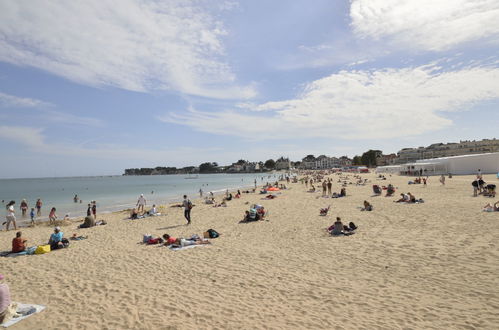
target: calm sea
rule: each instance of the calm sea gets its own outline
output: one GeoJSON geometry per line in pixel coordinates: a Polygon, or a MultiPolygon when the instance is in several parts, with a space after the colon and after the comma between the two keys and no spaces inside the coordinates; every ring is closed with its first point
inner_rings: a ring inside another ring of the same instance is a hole
{"type": "Polygon", "coordinates": [[[237,188],[254,186],[255,178],[259,186],[263,182],[275,180],[278,175],[265,173],[259,175],[253,174],[201,174],[196,176],[178,175],[138,176],[106,176],[50,178],[14,179],[0,179],[0,200],[4,200],[3,206],[10,200],[16,200],[16,217],[21,220],[19,207],[21,199],[26,199],[30,208],[35,206],[36,199],[41,198],[43,203],[41,220],[47,218],[50,208],[56,207],[58,217],[62,218],[66,213],[73,217],[86,215],[87,204],[94,199],[97,203],[98,213],[106,213],[124,209],[134,207],[140,194],[144,194],[148,205],[169,203],[183,200],[182,196],[186,194],[192,198],[199,197],[200,188],[206,193],[212,192],[216,193],[237,188]],[[76,193],[82,202],[74,203],[73,198],[76,193]]]}

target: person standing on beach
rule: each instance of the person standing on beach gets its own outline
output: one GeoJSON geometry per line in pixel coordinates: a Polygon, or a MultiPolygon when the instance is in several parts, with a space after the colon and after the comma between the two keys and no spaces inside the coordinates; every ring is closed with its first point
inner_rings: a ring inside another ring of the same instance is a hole
{"type": "Polygon", "coordinates": [[[23,219],[25,216],[26,218],[26,214],[28,209],[28,204],[26,200],[27,199],[23,199],[20,204],[20,207],[22,214],[23,219]]]}
{"type": "Polygon", "coordinates": [[[96,218],[96,201],[92,201],[92,213],[95,220],[96,218]]]}
{"type": "Polygon", "coordinates": [[[482,174],[481,169],[478,169],[477,174],[477,179],[482,179],[482,174]]]}
{"type": "Polygon", "coordinates": [[[201,198],[203,197],[203,191],[200,187],[199,193],[201,198]]]}
{"type": "Polygon", "coordinates": [[[87,211],[87,217],[88,217],[92,215],[92,208],[91,204],[88,204],[87,211]]]}
{"type": "Polygon", "coordinates": [[[10,226],[11,221],[12,222],[14,226],[14,229],[17,230],[16,220],[14,207],[15,201],[10,201],[6,206],[6,231],[8,231],[10,226]]]}
{"type": "Polygon", "coordinates": [[[136,205],[137,207],[137,212],[141,212],[144,213],[144,208],[146,204],[146,200],[143,194],[141,194],[138,200],[136,205]]]}
{"type": "Polygon", "coordinates": [[[322,184],[322,196],[325,197],[327,193],[327,183],[325,179],[322,184]]]}
{"type": "Polygon", "coordinates": [[[332,194],[332,184],[331,180],[328,180],[327,184],[328,196],[331,196],[332,194]]]}
{"type": "Polygon", "coordinates": [[[36,202],[37,216],[41,216],[41,209],[43,204],[40,198],[38,198],[36,202]]]}
{"type": "Polygon", "coordinates": [[[184,198],[183,203],[184,211],[184,215],[187,221],[188,226],[191,222],[191,220],[190,213],[193,206],[192,202],[187,198],[187,194],[182,197],[184,198]]]}
{"type": "Polygon", "coordinates": [[[31,208],[30,215],[31,221],[31,225],[34,226],[35,222],[35,209],[33,208],[31,208]]]}
{"type": "Polygon", "coordinates": [[[445,176],[442,174],[440,178],[440,183],[443,185],[445,185],[445,176]]]}

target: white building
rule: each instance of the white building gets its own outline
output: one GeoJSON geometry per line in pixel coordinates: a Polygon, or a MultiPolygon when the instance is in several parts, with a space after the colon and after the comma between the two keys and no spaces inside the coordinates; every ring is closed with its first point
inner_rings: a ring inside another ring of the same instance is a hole
{"type": "Polygon", "coordinates": [[[449,157],[434,158],[421,160],[396,166],[382,166],[377,168],[376,173],[393,173],[397,170],[400,174],[409,175],[438,175],[443,174],[464,175],[477,174],[479,168],[482,174],[492,174],[499,173],[499,152],[494,153],[476,154],[449,157]]]}

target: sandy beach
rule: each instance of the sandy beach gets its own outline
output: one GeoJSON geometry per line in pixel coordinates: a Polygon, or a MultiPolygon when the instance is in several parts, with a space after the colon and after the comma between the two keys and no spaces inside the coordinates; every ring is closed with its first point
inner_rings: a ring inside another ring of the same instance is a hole
{"type": "MultiPolygon", "coordinates": [[[[76,222],[61,228],[67,238],[74,234],[89,236],[87,240],[72,242],[69,248],[42,255],[0,258],[0,269],[11,289],[14,301],[47,305],[46,310],[15,325],[10,329],[208,329],[212,328],[327,329],[496,329],[499,321],[499,212],[481,212],[483,205],[499,200],[472,196],[471,176],[455,176],[442,186],[436,177],[430,177],[428,186],[407,184],[409,177],[393,176],[381,182],[371,173],[361,175],[371,181],[365,186],[347,185],[347,198],[332,199],[320,197],[321,193],[307,193],[304,184],[292,183],[276,199],[263,201],[260,194],[243,194],[241,199],[231,200],[226,208],[215,208],[197,201],[192,213],[192,224],[186,227],[182,209],[165,207],[166,215],[133,221],[125,219],[129,213],[120,212],[98,216],[109,224],[88,229],[76,229],[76,222]],[[167,247],[141,244],[143,234],[161,235],[166,232],[179,238],[201,233],[212,227],[222,234],[209,245],[180,251],[171,251],[167,247]],[[359,228],[353,236],[330,237],[324,229],[333,223],[337,215],[346,223],[353,221],[359,228]],[[269,210],[268,221],[239,224],[249,206],[257,202],[269,210]],[[372,197],[372,184],[387,185],[389,182],[398,188],[395,197],[372,197]],[[410,205],[393,203],[400,192],[410,192],[426,201],[422,204],[410,205]],[[374,204],[374,211],[362,213],[359,209],[365,199],[374,204]],[[330,205],[331,209],[326,217],[319,216],[319,209],[330,205]]],[[[52,227],[41,225],[34,228],[22,228],[23,235],[29,239],[28,246],[44,244],[52,232],[52,227]]],[[[0,250],[10,250],[15,231],[1,231],[0,250]]],[[[334,192],[341,189],[337,175],[332,175],[334,192]]],[[[494,175],[485,175],[485,182],[498,182],[494,175]]]]}

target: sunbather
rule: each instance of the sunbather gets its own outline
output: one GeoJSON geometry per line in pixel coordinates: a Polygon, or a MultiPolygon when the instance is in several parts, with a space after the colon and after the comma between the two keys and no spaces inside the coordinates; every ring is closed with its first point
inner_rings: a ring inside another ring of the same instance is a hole
{"type": "Polygon", "coordinates": [[[327,229],[330,234],[334,236],[343,235],[349,235],[353,234],[353,231],[358,228],[357,227],[353,222],[350,222],[348,226],[343,225],[343,224],[340,217],[337,217],[335,223],[327,229]]]}
{"type": "Polygon", "coordinates": [[[489,203],[484,206],[483,209],[484,212],[490,212],[499,211],[499,201],[493,205],[489,203]]]}
{"type": "Polygon", "coordinates": [[[380,187],[378,186],[380,185],[373,185],[373,193],[376,195],[381,195],[382,192],[380,187]]]}
{"type": "Polygon", "coordinates": [[[60,226],[59,228],[58,226],[54,228],[54,233],[51,234],[48,244],[51,246],[51,250],[52,250],[63,248],[68,246],[65,244],[70,244],[67,240],[63,238],[63,232],[61,232],[60,226]]]}
{"type": "Polygon", "coordinates": [[[147,213],[148,216],[159,216],[162,214],[158,212],[155,204],[153,204],[152,207],[147,213]]]}
{"type": "Polygon", "coordinates": [[[406,194],[402,193],[400,194],[401,198],[393,202],[400,203],[406,202],[404,203],[406,203],[410,201],[410,196],[406,194]]]}
{"type": "Polygon", "coordinates": [[[130,219],[132,219],[133,220],[138,219],[138,212],[136,208],[133,208],[130,213],[130,219]]]}
{"type": "Polygon", "coordinates": [[[321,208],[320,211],[320,216],[327,216],[328,212],[330,209],[330,205],[326,208],[321,208]]]}
{"type": "Polygon", "coordinates": [[[364,207],[360,209],[362,210],[360,211],[371,211],[373,210],[373,206],[367,201],[365,200],[363,203],[364,207]]]}
{"type": "Polygon", "coordinates": [[[79,226],[79,228],[89,228],[95,226],[95,220],[92,216],[88,216],[84,218],[84,223],[79,226]]]}
{"type": "Polygon", "coordinates": [[[168,234],[163,234],[163,238],[165,241],[164,245],[167,246],[181,246],[181,247],[193,245],[211,244],[211,242],[207,240],[204,240],[197,235],[193,235],[192,237],[188,239],[182,238],[178,238],[172,237],[168,234]]]}
{"type": "Polygon", "coordinates": [[[22,231],[21,233],[20,231],[16,233],[16,237],[12,240],[12,252],[15,253],[25,251],[27,239],[23,238],[22,235],[22,231]]]}
{"type": "Polygon", "coordinates": [[[392,184],[389,184],[386,189],[387,191],[385,197],[390,197],[394,194],[395,190],[395,189],[392,184]]]}

